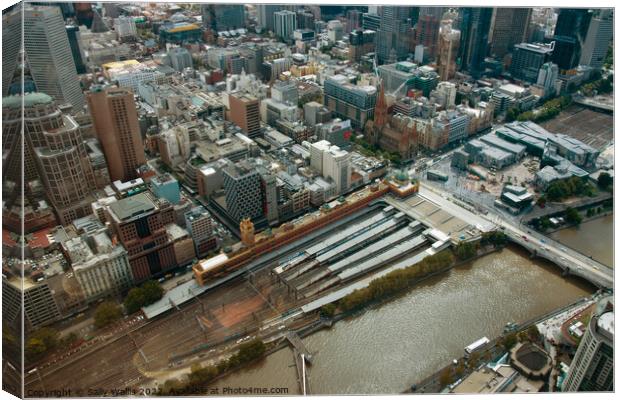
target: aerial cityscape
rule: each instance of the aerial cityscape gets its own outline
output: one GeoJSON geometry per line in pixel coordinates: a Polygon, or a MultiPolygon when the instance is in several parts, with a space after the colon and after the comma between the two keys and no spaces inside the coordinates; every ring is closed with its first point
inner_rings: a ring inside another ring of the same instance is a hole
{"type": "Polygon", "coordinates": [[[83,397],[365,395],[614,392],[614,8],[534,8],[379,5],[336,5],[23,1],[2,11],[2,390],[20,398],[83,397]]]}

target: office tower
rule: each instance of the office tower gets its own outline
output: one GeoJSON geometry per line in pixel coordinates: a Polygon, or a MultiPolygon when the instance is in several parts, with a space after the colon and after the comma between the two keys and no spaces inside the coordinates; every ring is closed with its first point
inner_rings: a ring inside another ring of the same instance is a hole
{"type": "Polygon", "coordinates": [[[133,92],[126,88],[104,88],[100,86],[93,86],[87,96],[94,127],[107,161],[111,181],[119,180],[124,181],[132,180],[137,177],[137,169],[146,162],[142,140],[140,134],[137,112],[133,92]]]}
{"type": "Polygon", "coordinates": [[[591,10],[585,9],[574,9],[562,8],[559,13],[553,39],[554,43],[553,62],[557,64],[561,72],[571,70],[578,66],[581,56],[581,52],[586,40],[592,14],[591,10]]]}
{"type": "Polygon", "coordinates": [[[135,40],[137,37],[137,30],[135,22],[133,16],[121,16],[116,18],[114,22],[114,29],[117,35],[118,40],[122,42],[135,40]]]}
{"type": "Polygon", "coordinates": [[[2,282],[2,296],[3,318],[6,322],[11,323],[16,320],[20,321],[22,313],[26,327],[33,330],[52,323],[61,318],[60,310],[56,302],[48,281],[45,279],[39,282],[34,282],[29,278],[22,280],[21,277],[5,278],[3,273],[2,282]]]}
{"type": "Polygon", "coordinates": [[[614,367],[613,359],[614,355],[614,320],[613,297],[606,297],[598,302],[595,310],[581,339],[579,346],[571,364],[569,372],[563,384],[563,392],[585,391],[589,392],[596,391],[613,391],[614,367]]]}
{"type": "Polygon", "coordinates": [[[556,93],[556,82],[558,78],[559,71],[557,65],[549,62],[542,65],[539,71],[537,80],[536,84],[544,89],[544,96],[548,97],[556,93]]]}
{"type": "Polygon", "coordinates": [[[174,47],[169,50],[167,54],[169,58],[172,67],[177,71],[182,72],[186,68],[193,68],[193,62],[192,57],[190,53],[186,48],[180,47],[174,47]]]}
{"type": "Polygon", "coordinates": [[[261,178],[259,173],[254,166],[244,162],[239,162],[234,165],[229,165],[223,169],[223,185],[225,193],[226,207],[229,214],[235,222],[239,223],[242,219],[247,218],[254,220],[261,218],[263,215],[262,187],[261,178]]]}
{"type": "Polygon", "coordinates": [[[300,10],[296,12],[297,29],[304,29],[315,30],[315,18],[313,14],[309,11],[305,10],[300,10]]]}
{"type": "Polygon", "coordinates": [[[91,29],[94,16],[93,8],[92,7],[93,3],[86,3],[80,2],[82,3],[74,3],[75,15],[79,25],[86,25],[87,29],[91,29]]]}
{"type": "Polygon", "coordinates": [[[134,283],[140,283],[152,278],[163,275],[167,271],[176,267],[176,262],[172,239],[168,234],[166,227],[174,222],[174,210],[171,204],[164,199],[155,199],[147,191],[114,202],[105,208],[105,214],[113,233],[127,251],[134,283]]]}
{"type": "Polygon", "coordinates": [[[376,32],[372,30],[363,30],[359,29],[352,31],[349,35],[349,60],[355,62],[359,62],[363,56],[369,53],[374,52],[375,46],[375,40],[376,32]]]}
{"type": "Polygon", "coordinates": [[[299,98],[298,88],[294,81],[276,81],[271,89],[271,97],[272,99],[285,104],[297,106],[299,98]]]}
{"type": "Polygon", "coordinates": [[[460,70],[467,71],[474,77],[479,77],[483,71],[483,63],[487,54],[488,38],[493,8],[461,8],[461,41],[459,50],[460,70]]]}
{"type": "Polygon", "coordinates": [[[276,36],[284,40],[288,40],[292,38],[294,29],[297,29],[296,19],[296,15],[294,12],[286,10],[274,12],[274,29],[276,36]]]}
{"type": "Polygon", "coordinates": [[[514,46],[514,48],[510,70],[513,77],[530,83],[536,82],[538,78],[538,74],[541,67],[550,60],[553,49],[550,45],[540,44],[521,43],[514,46]]]}
{"type": "Polygon", "coordinates": [[[250,95],[238,93],[234,93],[229,96],[230,106],[230,120],[240,127],[244,133],[250,137],[255,137],[261,134],[260,121],[259,99],[250,95]]]}
{"type": "MultiPolygon", "coordinates": [[[[76,111],[81,110],[84,104],[84,97],[81,90],[64,21],[59,7],[34,6],[26,5],[24,9],[23,22],[25,58],[38,91],[45,93],[62,103],[71,103],[76,111]]],[[[19,33],[22,22],[20,9],[16,8],[3,16],[3,95],[8,94],[8,88],[11,80],[18,67],[19,49],[19,33]]]]}
{"type": "Polygon", "coordinates": [[[587,65],[593,68],[598,69],[602,68],[605,58],[613,36],[613,9],[603,9],[601,10],[596,10],[588,29],[579,64],[583,65],[587,65]]]}
{"type": "Polygon", "coordinates": [[[201,206],[192,209],[184,214],[186,224],[186,228],[191,237],[194,242],[196,255],[199,257],[203,257],[207,255],[208,251],[217,247],[217,240],[213,233],[213,223],[212,219],[206,210],[201,206]]]}
{"type": "Polygon", "coordinates": [[[174,205],[180,204],[181,200],[181,196],[179,182],[171,175],[167,173],[152,177],[150,181],[151,190],[155,196],[166,199],[170,203],[174,205]]]}
{"type": "Polygon", "coordinates": [[[362,18],[362,29],[367,30],[369,30],[378,31],[380,26],[380,18],[378,14],[370,13],[363,13],[362,18]]]}
{"type": "Polygon", "coordinates": [[[429,59],[435,59],[437,52],[438,38],[439,36],[440,20],[433,15],[420,15],[415,30],[415,44],[424,46],[427,50],[429,59]]]}
{"type": "Polygon", "coordinates": [[[76,73],[81,74],[86,73],[86,67],[83,61],[81,52],[79,44],[79,27],[75,25],[67,25],[66,28],[68,38],[73,58],[76,68],[76,73]]]}
{"type": "MultiPolygon", "coordinates": [[[[50,96],[42,93],[29,93],[24,96],[24,130],[23,165],[24,193],[27,203],[37,209],[39,200],[46,199],[51,203],[57,216],[59,223],[65,225],[70,223],[75,219],[90,214],[91,192],[95,187],[95,179],[79,124],[72,117],[61,112],[50,96]]],[[[22,141],[20,136],[21,106],[21,97],[13,96],[3,99],[3,143],[6,159],[4,170],[5,187],[12,187],[10,194],[4,196],[5,206],[20,202],[22,167],[22,141]]]]}
{"type": "Polygon", "coordinates": [[[368,119],[372,119],[374,112],[374,108],[377,95],[377,88],[373,86],[358,86],[351,84],[345,76],[341,74],[326,78],[324,85],[324,103],[329,110],[333,112],[338,117],[344,119],[351,119],[352,125],[356,129],[362,129],[368,119]]]}
{"type": "Polygon", "coordinates": [[[349,33],[356,29],[360,28],[361,27],[362,19],[362,12],[354,9],[355,10],[347,10],[346,17],[346,25],[345,27],[346,33],[349,33]]]}
{"type": "Polygon", "coordinates": [[[328,32],[328,38],[331,42],[335,42],[341,40],[343,36],[344,32],[344,27],[341,21],[337,20],[332,20],[328,22],[327,30],[328,32]]]}
{"type": "Polygon", "coordinates": [[[240,4],[230,4],[226,5],[218,4],[204,4],[202,7],[202,21],[204,26],[209,28],[216,32],[224,31],[234,29],[245,28],[245,15],[244,6],[240,4]]]}
{"type": "Polygon", "coordinates": [[[441,22],[439,37],[438,54],[438,58],[437,62],[438,68],[438,73],[442,81],[446,81],[451,79],[455,76],[456,70],[456,61],[459,50],[461,33],[458,29],[453,29],[451,20],[441,22]]]}
{"type": "Polygon", "coordinates": [[[411,30],[417,20],[414,15],[418,8],[413,7],[391,6],[382,6],[379,11],[380,23],[379,29],[377,33],[377,39],[376,51],[379,64],[389,63],[404,59],[409,52],[411,45],[411,30]]]}
{"type": "Polygon", "coordinates": [[[341,149],[337,146],[332,145],[328,140],[322,140],[311,144],[310,150],[311,166],[325,178],[329,178],[335,183],[337,194],[345,193],[350,186],[351,164],[351,154],[346,151],[341,149]]]}
{"type": "Polygon", "coordinates": [[[256,4],[257,16],[257,22],[260,27],[267,30],[271,31],[275,31],[274,18],[274,13],[280,10],[281,6],[277,5],[267,4],[256,4]]]}
{"type": "Polygon", "coordinates": [[[515,44],[522,43],[527,41],[527,35],[530,22],[532,9],[530,8],[494,8],[489,37],[490,47],[490,55],[502,59],[506,54],[511,52],[515,44]]]}

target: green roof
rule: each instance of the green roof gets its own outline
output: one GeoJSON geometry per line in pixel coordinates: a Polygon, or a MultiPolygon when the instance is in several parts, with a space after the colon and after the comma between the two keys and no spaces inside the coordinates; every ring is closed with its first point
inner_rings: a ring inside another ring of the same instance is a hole
{"type": "MultiPolygon", "coordinates": [[[[50,103],[54,100],[50,96],[44,93],[38,92],[30,92],[25,95],[23,99],[24,103],[24,107],[31,107],[38,104],[43,104],[50,103]]],[[[2,107],[17,108],[22,107],[22,96],[18,95],[10,96],[2,98],[2,107]]]]}

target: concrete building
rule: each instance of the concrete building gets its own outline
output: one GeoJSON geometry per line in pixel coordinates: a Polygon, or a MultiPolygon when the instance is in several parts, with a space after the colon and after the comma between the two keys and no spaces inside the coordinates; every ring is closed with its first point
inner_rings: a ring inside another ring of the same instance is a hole
{"type": "Polygon", "coordinates": [[[119,244],[113,244],[109,236],[103,230],[99,232],[76,237],[62,243],[66,253],[71,263],[73,273],[79,283],[87,302],[92,302],[103,297],[121,294],[133,286],[133,278],[126,250],[119,244]]]}
{"type": "Polygon", "coordinates": [[[180,203],[181,201],[180,189],[178,181],[170,174],[166,174],[162,175],[151,177],[150,183],[152,192],[158,197],[165,199],[172,204],[176,205],[180,203]]]}
{"type": "Polygon", "coordinates": [[[341,148],[347,148],[350,146],[352,133],[353,131],[350,120],[345,120],[335,119],[329,122],[317,124],[315,130],[319,140],[327,140],[332,144],[341,148]]]}
{"type": "Polygon", "coordinates": [[[345,151],[325,140],[322,140],[311,144],[310,150],[311,156],[311,166],[325,178],[329,178],[334,182],[337,194],[345,193],[350,188],[351,166],[351,154],[345,151]]]}
{"type": "Polygon", "coordinates": [[[217,248],[217,240],[213,233],[213,222],[211,217],[203,207],[196,207],[185,213],[186,227],[194,243],[196,255],[200,258],[204,257],[211,250],[217,248]]]}
{"type": "Polygon", "coordinates": [[[26,3],[3,15],[3,54],[2,61],[3,97],[8,94],[9,87],[14,75],[22,63],[20,53],[22,33],[23,27],[23,47],[31,75],[38,91],[47,94],[60,103],[70,103],[75,111],[81,110],[85,104],[63,17],[59,7],[35,6],[26,3]]]}
{"type": "Polygon", "coordinates": [[[127,251],[134,281],[137,284],[163,275],[177,266],[173,244],[166,231],[166,226],[174,222],[174,211],[172,205],[164,199],[155,199],[148,193],[141,193],[136,195],[119,200],[106,207],[106,217],[113,233],[127,251]]]}
{"type": "Polygon", "coordinates": [[[188,160],[191,154],[190,139],[189,131],[186,126],[180,125],[160,133],[157,137],[157,146],[162,162],[171,168],[174,168],[188,160]]]}
{"type": "Polygon", "coordinates": [[[108,164],[108,168],[111,180],[127,181],[137,177],[137,169],[146,162],[144,150],[139,128],[137,112],[133,94],[130,90],[122,88],[103,88],[99,86],[93,86],[88,94],[88,102],[97,136],[102,146],[108,164]]]}
{"type": "Polygon", "coordinates": [[[553,52],[553,46],[539,43],[534,44],[526,43],[521,43],[514,46],[514,48],[510,71],[513,77],[531,83],[535,83],[537,80],[540,68],[551,59],[551,55],[553,52]]]}
{"type": "Polygon", "coordinates": [[[22,179],[28,190],[24,207],[33,206],[39,209],[44,199],[51,203],[60,224],[69,224],[72,220],[86,215],[90,213],[90,204],[93,200],[91,193],[96,187],[95,176],[81,129],[73,117],[62,112],[55,104],[54,100],[48,94],[32,92],[22,97],[14,96],[4,98],[2,102],[3,110],[4,179],[7,190],[3,199],[5,207],[19,200],[22,192],[22,179]],[[24,127],[24,147],[22,147],[21,128],[22,121],[26,121],[24,127]]]}
{"type": "Polygon", "coordinates": [[[114,29],[117,35],[118,40],[122,42],[135,40],[137,37],[137,30],[135,22],[133,16],[120,16],[114,20],[114,29]]]}
{"type": "Polygon", "coordinates": [[[415,42],[417,46],[422,46],[427,49],[427,54],[429,59],[434,60],[437,54],[440,30],[440,19],[433,15],[425,14],[427,15],[420,15],[415,30],[415,42]]]}
{"type": "Polygon", "coordinates": [[[587,65],[593,68],[598,69],[602,68],[608,49],[613,38],[613,29],[614,25],[612,9],[601,9],[596,11],[590,22],[586,36],[584,45],[582,50],[579,65],[587,65]]]}
{"type": "Polygon", "coordinates": [[[568,375],[563,383],[562,391],[567,392],[583,391],[587,392],[608,391],[613,391],[614,372],[614,320],[613,299],[608,297],[599,301],[571,364],[568,375]]]}
{"type": "Polygon", "coordinates": [[[297,85],[292,81],[282,81],[278,80],[272,85],[271,90],[271,98],[279,102],[289,105],[293,105],[297,107],[299,96],[297,85]]]}
{"type": "Polygon", "coordinates": [[[243,4],[202,4],[202,21],[204,26],[211,29],[215,32],[227,31],[229,30],[243,28],[245,27],[245,13],[243,4]]]}
{"type": "Polygon", "coordinates": [[[260,28],[265,29],[269,31],[275,31],[275,22],[274,13],[280,10],[282,6],[271,4],[256,4],[257,19],[257,23],[260,28]]]}
{"type": "Polygon", "coordinates": [[[225,193],[226,208],[232,219],[238,223],[244,218],[257,219],[263,216],[263,209],[261,179],[260,175],[252,165],[244,162],[238,162],[237,164],[224,167],[223,172],[223,185],[225,193]]]}
{"type": "Polygon", "coordinates": [[[551,97],[557,94],[557,85],[558,75],[559,71],[558,66],[550,62],[549,62],[542,65],[538,73],[536,84],[542,88],[545,97],[551,97]]]}
{"type": "Polygon", "coordinates": [[[229,96],[230,106],[230,113],[229,120],[233,122],[241,128],[243,132],[251,138],[261,135],[260,120],[259,100],[255,97],[248,95],[238,93],[234,93],[229,96]]]}
{"type": "Polygon", "coordinates": [[[456,92],[457,92],[456,85],[447,81],[443,81],[438,84],[436,88],[432,91],[430,95],[430,99],[440,106],[445,109],[451,108],[455,106],[456,92]]]}
{"type": "Polygon", "coordinates": [[[3,317],[9,322],[15,321],[23,313],[25,326],[30,329],[34,330],[46,325],[53,323],[61,318],[60,310],[55,300],[47,280],[44,279],[35,281],[28,277],[22,279],[16,276],[11,278],[3,276],[2,281],[2,297],[3,317]]]}
{"type": "Polygon", "coordinates": [[[187,49],[180,47],[174,47],[169,50],[167,54],[170,60],[171,66],[177,71],[181,72],[187,68],[193,68],[193,62],[192,57],[190,53],[187,49]]]}
{"type": "Polygon", "coordinates": [[[351,84],[347,78],[343,75],[336,75],[326,79],[324,85],[324,105],[338,117],[344,119],[350,119],[353,127],[356,129],[362,129],[367,120],[372,118],[374,114],[374,109],[377,93],[376,87],[372,86],[358,86],[351,84]]]}
{"type": "Polygon", "coordinates": [[[291,40],[293,37],[293,33],[297,28],[296,14],[294,12],[287,10],[280,11],[274,12],[274,29],[276,36],[284,40],[291,40]]]}
{"type": "Polygon", "coordinates": [[[404,59],[410,51],[411,45],[411,30],[415,24],[413,13],[416,11],[414,7],[394,6],[382,6],[379,10],[379,26],[377,32],[377,42],[376,51],[379,64],[389,63],[393,63],[404,59]]]}
{"type": "Polygon", "coordinates": [[[555,44],[552,56],[552,61],[557,64],[562,74],[577,67],[581,58],[581,53],[585,43],[592,15],[592,11],[586,8],[577,9],[573,8],[561,8],[558,15],[553,38],[555,44]]]}
{"type": "Polygon", "coordinates": [[[337,20],[332,20],[328,22],[327,28],[328,38],[330,42],[334,43],[342,39],[344,32],[344,26],[341,21],[337,20]]]}
{"type": "Polygon", "coordinates": [[[459,52],[461,33],[459,30],[453,28],[452,21],[449,20],[445,21],[441,21],[439,36],[438,52],[437,61],[438,73],[442,81],[447,81],[453,78],[456,72],[456,59],[459,52]]]}

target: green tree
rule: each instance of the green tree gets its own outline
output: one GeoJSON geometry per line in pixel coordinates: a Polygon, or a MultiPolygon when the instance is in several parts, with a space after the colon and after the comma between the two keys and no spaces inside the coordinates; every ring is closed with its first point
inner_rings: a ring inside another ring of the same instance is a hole
{"type": "Polygon", "coordinates": [[[32,332],[26,341],[25,352],[31,357],[36,357],[53,350],[58,346],[60,334],[56,329],[45,327],[32,332]]]}
{"type": "Polygon", "coordinates": [[[546,205],[546,200],[547,202],[546,196],[542,195],[537,199],[536,203],[538,206],[543,207],[546,205]]]}
{"type": "Polygon", "coordinates": [[[450,384],[453,380],[453,376],[452,372],[449,368],[445,368],[440,375],[439,380],[440,386],[444,387],[450,384]]]}
{"type": "Polygon", "coordinates": [[[94,315],[95,327],[100,328],[105,327],[121,318],[122,314],[121,308],[118,304],[111,302],[102,302],[97,308],[94,315]]]}
{"type": "Polygon", "coordinates": [[[159,300],[163,297],[164,290],[160,283],[156,281],[152,280],[145,283],[142,287],[144,294],[144,298],[147,305],[151,304],[159,300]]]}
{"type": "Polygon", "coordinates": [[[597,180],[597,183],[600,188],[604,189],[608,189],[613,183],[613,179],[608,172],[604,172],[599,175],[599,176],[597,180]]]}
{"type": "Polygon", "coordinates": [[[140,288],[132,288],[128,293],[124,301],[125,309],[128,314],[132,314],[136,312],[146,303],[144,291],[140,288]]]}
{"type": "Polygon", "coordinates": [[[507,122],[511,122],[516,120],[518,118],[519,114],[519,109],[515,107],[512,107],[508,109],[506,113],[506,117],[505,121],[507,122]]]}
{"type": "Polygon", "coordinates": [[[322,306],[320,310],[320,314],[325,317],[330,318],[334,316],[336,309],[336,305],[333,303],[329,303],[323,306],[322,306]]]}
{"type": "Polygon", "coordinates": [[[466,260],[471,258],[476,255],[476,247],[474,243],[470,242],[461,242],[456,246],[454,251],[457,259],[462,260],[466,260]]]}
{"type": "Polygon", "coordinates": [[[566,220],[567,222],[571,224],[578,225],[580,224],[582,220],[582,216],[580,214],[576,209],[569,207],[565,210],[566,220]]]}
{"type": "Polygon", "coordinates": [[[536,324],[532,325],[528,328],[527,333],[529,337],[532,341],[536,341],[539,340],[540,336],[540,333],[536,325],[534,325],[536,324]]]}
{"type": "Polygon", "coordinates": [[[517,334],[513,332],[508,334],[501,340],[502,347],[503,346],[506,351],[510,350],[517,342],[517,334]]]}

